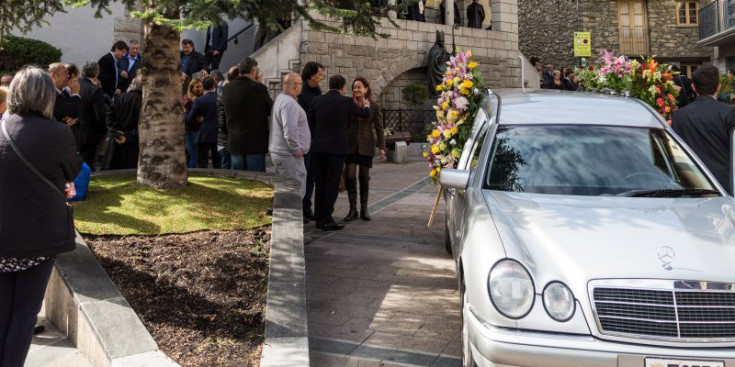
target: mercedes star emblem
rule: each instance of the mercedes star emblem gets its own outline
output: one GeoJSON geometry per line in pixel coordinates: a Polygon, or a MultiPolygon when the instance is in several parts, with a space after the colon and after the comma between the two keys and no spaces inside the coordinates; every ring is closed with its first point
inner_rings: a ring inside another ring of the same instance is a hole
{"type": "Polygon", "coordinates": [[[675,252],[670,246],[664,246],[658,249],[658,257],[663,264],[664,269],[668,270],[672,270],[674,268],[670,265],[674,260],[676,256],[675,252]]]}

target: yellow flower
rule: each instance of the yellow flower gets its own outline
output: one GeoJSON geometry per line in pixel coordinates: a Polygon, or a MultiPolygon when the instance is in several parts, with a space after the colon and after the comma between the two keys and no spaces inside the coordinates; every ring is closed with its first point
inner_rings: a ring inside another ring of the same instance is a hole
{"type": "Polygon", "coordinates": [[[459,113],[457,110],[452,110],[452,115],[453,113],[455,120],[458,117],[459,113]]]}
{"type": "Polygon", "coordinates": [[[448,69],[445,73],[445,75],[449,76],[449,74],[450,76],[452,72],[451,71],[451,70],[448,69]]]}
{"type": "Polygon", "coordinates": [[[436,88],[437,91],[441,91],[443,87],[442,85],[437,85],[436,88]]]}
{"type": "Polygon", "coordinates": [[[448,113],[446,118],[448,122],[453,124],[456,121],[457,115],[456,115],[453,113],[448,113]]]}
{"type": "Polygon", "coordinates": [[[438,129],[434,129],[432,132],[432,137],[437,138],[440,136],[440,133],[438,129]]]}
{"type": "Polygon", "coordinates": [[[469,95],[469,90],[467,89],[462,88],[460,93],[464,95],[469,95]]]}
{"type": "Polygon", "coordinates": [[[472,61],[468,64],[468,68],[471,69],[473,69],[478,66],[478,63],[473,61],[472,61]]]}
{"type": "Polygon", "coordinates": [[[428,141],[432,138],[432,135],[427,135],[426,138],[427,142],[428,141]]]}
{"type": "Polygon", "coordinates": [[[438,154],[440,151],[439,146],[437,145],[432,145],[431,149],[433,154],[438,154]]]}
{"type": "Polygon", "coordinates": [[[437,171],[434,169],[433,168],[430,172],[430,177],[434,178],[437,174],[437,171]]]}
{"type": "Polygon", "coordinates": [[[459,84],[461,81],[462,80],[458,77],[455,77],[453,80],[455,84],[459,84]]]}
{"type": "Polygon", "coordinates": [[[450,87],[452,86],[453,82],[453,80],[451,79],[447,79],[446,81],[446,85],[450,87]]]}
{"type": "Polygon", "coordinates": [[[452,127],[451,130],[452,134],[456,134],[458,132],[458,128],[456,127],[452,127]]]}
{"type": "Polygon", "coordinates": [[[447,147],[445,143],[441,142],[443,143],[440,143],[438,147],[440,151],[442,151],[446,150],[447,147]]]}
{"type": "Polygon", "coordinates": [[[446,110],[447,109],[449,105],[448,106],[448,102],[443,102],[441,106],[443,110],[446,110]]]}
{"type": "Polygon", "coordinates": [[[447,139],[449,139],[452,135],[452,134],[451,130],[445,130],[443,133],[444,137],[447,139]]]}
{"type": "Polygon", "coordinates": [[[461,151],[458,149],[453,149],[451,155],[456,159],[460,158],[461,154],[461,151]]]}
{"type": "Polygon", "coordinates": [[[429,153],[427,152],[423,152],[422,156],[425,158],[428,158],[429,157],[429,153]]]}
{"type": "Polygon", "coordinates": [[[466,80],[462,83],[462,87],[469,89],[474,85],[472,81],[470,80],[466,80]]]}

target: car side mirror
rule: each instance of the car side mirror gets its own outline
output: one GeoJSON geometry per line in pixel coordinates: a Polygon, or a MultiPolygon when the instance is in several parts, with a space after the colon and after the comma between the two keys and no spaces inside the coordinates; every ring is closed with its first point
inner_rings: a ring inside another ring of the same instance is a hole
{"type": "Polygon", "coordinates": [[[468,186],[470,175],[470,170],[444,169],[440,171],[439,182],[443,187],[452,188],[463,190],[468,186]]]}

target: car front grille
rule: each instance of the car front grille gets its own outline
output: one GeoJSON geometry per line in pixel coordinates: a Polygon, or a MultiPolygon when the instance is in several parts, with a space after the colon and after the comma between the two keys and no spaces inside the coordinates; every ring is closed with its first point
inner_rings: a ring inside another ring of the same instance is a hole
{"type": "Polygon", "coordinates": [[[696,342],[711,340],[730,341],[735,339],[735,292],[730,291],[703,289],[643,289],[599,286],[592,288],[591,294],[598,326],[602,334],[627,337],[696,342]]]}

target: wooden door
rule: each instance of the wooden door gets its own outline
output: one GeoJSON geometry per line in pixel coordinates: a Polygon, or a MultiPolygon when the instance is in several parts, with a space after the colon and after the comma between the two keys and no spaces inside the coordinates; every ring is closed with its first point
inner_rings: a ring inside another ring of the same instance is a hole
{"type": "Polygon", "coordinates": [[[620,50],[622,54],[632,56],[645,55],[649,54],[646,6],[643,0],[620,0],[618,3],[618,13],[620,44],[620,50]]]}

